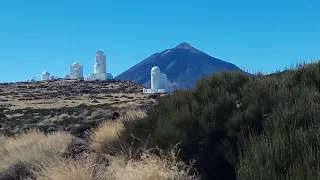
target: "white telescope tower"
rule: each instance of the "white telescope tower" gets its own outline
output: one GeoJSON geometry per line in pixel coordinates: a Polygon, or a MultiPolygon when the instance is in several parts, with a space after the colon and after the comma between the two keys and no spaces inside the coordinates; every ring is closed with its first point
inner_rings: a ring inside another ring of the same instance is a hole
{"type": "Polygon", "coordinates": [[[143,93],[168,93],[169,91],[168,86],[168,82],[167,75],[163,73],[161,73],[160,68],[156,66],[154,66],[151,70],[151,89],[143,89],[143,93]]]}

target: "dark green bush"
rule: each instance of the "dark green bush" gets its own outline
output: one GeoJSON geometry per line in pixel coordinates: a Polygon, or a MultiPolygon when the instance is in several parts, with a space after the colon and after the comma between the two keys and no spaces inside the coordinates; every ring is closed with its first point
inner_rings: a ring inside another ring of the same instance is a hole
{"type": "Polygon", "coordinates": [[[298,87],[288,92],[286,92],[292,96],[285,95],[288,99],[280,103],[282,108],[276,108],[272,114],[270,114],[269,121],[265,123],[265,130],[263,136],[251,136],[248,140],[244,142],[244,152],[241,160],[239,164],[239,175],[240,179],[319,179],[320,158],[319,154],[320,144],[320,131],[319,133],[320,123],[319,119],[320,115],[320,95],[315,88],[309,87],[298,87]]]}
{"type": "Polygon", "coordinates": [[[134,136],[140,140],[134,139],[137,146],[141,143],[147,143],[147,148],[153,148],[157,146],[163,149],[168,149],[180,142],[180,158],[185,161],[196,160],[195,167],[200,173],[203,179],[318,179],[320,164],[319,140],[320,116],[320,62],[308,65],[302,65],[294,70],[288,70],[270,75],[259,74],[250,78],[246,74],[238,72],[223,72],[199,80],[194,90],[175,91],[171,94],[160,99],[158,105],[148,111],[148,117],[132,122],[126,122],[124,130],[121,134],[121,138],[128,143],[132,142],[134,136]]]}

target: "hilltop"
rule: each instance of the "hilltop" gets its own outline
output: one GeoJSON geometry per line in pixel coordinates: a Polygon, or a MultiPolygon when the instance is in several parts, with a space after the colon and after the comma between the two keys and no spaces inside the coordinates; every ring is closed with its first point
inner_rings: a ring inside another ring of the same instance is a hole
{"type": "Polygon", "coordinates": [[[175,47],[154,54],[137,64],[115,77],[117,79],[129,80],[136,83],[144,86],[150,88],[150,71],[153,66],[158,66],[162,72],[166,73],[170,82],[170,89],[185,89],[194,88],[197,80],[204,77],[207,77],[213,73],[225,71],[243,71],[235,65],[219,59],[213,57],[193,47],[189,44],[187,42],[183,42],[175,47]]]}
{"type": "Polygon", "coordinates": [[[118,117],[124,111],[128,109],[142,109],[149,105],[152,101],[148,99],[148,95],[142,93],[142,86],[136,84],[129,81],[116,80],[100,81],[94,81],[90,82],[75,80],[58,80],[51,82],[46,82],[28,83],[24,82],[16,83],[4,83],[0,84],[0,133],[13,134],[35,128],[39,128],[44,132],[60,130],[72,131],[76,134],[84,131],[95,126],[100,122],[106,119],[118,117]]]}

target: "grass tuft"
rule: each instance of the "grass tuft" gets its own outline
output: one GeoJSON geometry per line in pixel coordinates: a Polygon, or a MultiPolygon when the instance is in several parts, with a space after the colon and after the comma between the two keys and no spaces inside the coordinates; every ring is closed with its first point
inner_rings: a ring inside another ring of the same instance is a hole
{"type": "Polygon", "coordinates": [[[102,153],[112,153],[113,150],[114,152],[114,148],[121,148],[117,145],[119,145],[119,134],[123,129],[123,122],[126,121],[133,121],[137,119],[142,118],[146,116],[145,112],[140,110],[128,110],[124,115],[120,116],[120,118],[114,121],[108,120],[103,123],[99,126],[92,132],[90,137],[91,139],[91,147],[94,151],[102,153]]]}
{"type": "Polygon", "coordinates": [[[68,146],[71,142],[73,137],[70,134],[62,132],[51,134],[46,135],[41,132],[37,130],[32,130],[32,131],[18,135],[14,137],[2,138],[3,143],[0,149],[0,177],[19,177],[21,172],[19,172],[19,168],[16,169],[17,166],[27,170],[42,168],[47,163],[51,163],[60,158],[67,152],[68,146]]]}

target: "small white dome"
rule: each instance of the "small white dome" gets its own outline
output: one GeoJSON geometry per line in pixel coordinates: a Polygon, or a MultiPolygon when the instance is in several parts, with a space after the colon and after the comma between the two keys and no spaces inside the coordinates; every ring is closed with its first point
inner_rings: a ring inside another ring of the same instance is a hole
{"type": "Polygon", "coordinates": [[[35,82],[36,81],[35,78],[31,78],[30,81],[31,82],[35,82]]]}
{"type": "Polygon", "coordinates": [[[51,75],[46,71],[45,71],[41,74],[44,75],[51,75]]]}
{"type": "Polygon", "coordinates": [[[155,66],[151,69],[151,73],[157,74],[161,72],[159,67],[155,66]]]}
{"type": "Polygon", "coordinates": [[[100,50],[99,50],[96,52],[96,56],[103,56],[104,54],[104,52],[100,50]]]}
{"type": "Polygon", "coordinates": [[[64,78],[67,79],[71,78],[69,77],[71,76],[67,73],[66,73],[64,78]]]}

